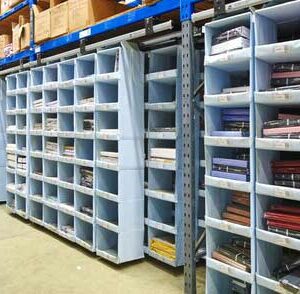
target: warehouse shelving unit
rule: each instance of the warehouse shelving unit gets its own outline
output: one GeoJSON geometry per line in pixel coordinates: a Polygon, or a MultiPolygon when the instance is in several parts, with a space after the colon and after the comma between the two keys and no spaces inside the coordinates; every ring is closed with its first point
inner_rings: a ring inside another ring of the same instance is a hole
{"type": "Polygon", "coordinates": [[[255,16],[256,54],[255,64],[256,70],[256,90],[255,94],[256,110],[256,151],[257,165],[256,192],[257,196],[256,207],[256,220],[257,224],[256,228],[257,246],[257,271],[256,276],[257,286],[257,293],[286,293],[284,288],[280,284],[272,275],[275,268],[281,265],[284,250],[289,249],[299,251],[299,240],[286,236],[270,232],[267,230],[265,222],[263,218],[264,212],[268,210],[272,204],[279,204],[288,201],[291,205],[299,203],[300,197],[298,189],[277,186],[273,185],[273,177],[270,162],[279,158],[283,154],[299,152],[299,140],[277,139],[262,138],[262,132],[263,122],[276,119],[279,108],[287,108],[299,105],[299,90],[269,91],[272,64],[280,62],[288,62],[299,61],[300,56],[298,48],[299,40],[285,41],[283,42],[279,41],[279,31],[287,28],[291,31],[298,16],[298,12],[300,7],[300,1],[295,1],[278,6],[262,9],[257,12],[255,16]]]}
{"type": "Polygon", "coordinates": [[[148,148],[146,164],[148,171],[148,188],[145,190],[148,204],[148,214],[145,220],[145,225],[147,226],[148,238],[145,250],[147,254],[173,266],[178,266],[183,265],[183,225],[182,218],[183,214],[182,183],[182,149],[181,112],[180,108],[181,102],[181,69],[182,51],[181,46],[174,46],[154,50],[149,53],[149,72],[146,76],[146,81],[148,84],[148,100],[145,105],[145,109],[148,113],[148,129],[146,135],[148,142],[148,148]],[[151,242],[154,237],[169,237],[176,250],[176,258],[173,260],[158,254],[151,249],[151,242]],[[152,148],[169,148],[175,150],[176,153],[175,160],[166,160],[162,161],[151,157],[151,152],[152,148]]]}
{"type": "Polygon", "coordinates": [[[253,56],[254,28],[251,13],[247,13],[211,22],[205,25],[205,83],[206,87],[204,99],[205,111],[205,143],[206,173],[205,179],[206,191],[206,215],[205,219],[207,230],[207,282],[206,286],[212,294],[224,291],[231,294],[231,278],[236,278],[252,285],[250,293],[255,293],[256,289],[255,282],[255,266],[256,262],[255,249],[255,194],[254,190],[255,182],[255,159],[254,140],[255,136],[254,121],[255,123],[253,98],[254,78],[253,56]],[[247,273],[225,264],[212,258],[212,252],[224,243],[228,242],[234,236],[241,236],[251,239],[251,272],[247,273]],[[236,148],[241,148],[249,152],[250,160],[250,177],[249,182],[245,182],[229,179],[217,178],[211,175],[213,157],[232,158],[236,152],[236,148]],[[222,137],[212,136],[212,131],[218,131],[222,129],[222,112],[224,108],[238,108],[240,107],[249,108],[250,126],[249,137],[222,137]],[[211,47],[213,37],[229,28],[237,27],[243,25],[250,28],[250,47],[220,54],[210,56],[211,47]],[[231,201],[232,191],[246,192],[250,194],[250,212],[251,226],[247,227],[222,220],[222,214],[226,207],[231,201]],[[222,94],[223,88],[230,88],[237,75],[241,77],[246,71],[250,91],[236,94],[222,94]]]}
{"type": "Polygon", "coordinates": [[[105,50],[11,75],[7,76],[7,144],[16,144],[16,148],[11,151],[14,157],[25,156],[27,170],[7,167],[7,205],[12,212],[30,220],[91,251],[104,258],[116,263],[121,263],[143,257],[143,209],[144,205],[143,188],[144,166],[143,143],[144,138],[143,115],[143,70],[144,55],[130,43],[124,43],[119,47],[105,50]],[[21,192],[16,188],[23,183],[25,187],[21,192]],[[126,180],[132,178],[131,184],[126,180]]]}

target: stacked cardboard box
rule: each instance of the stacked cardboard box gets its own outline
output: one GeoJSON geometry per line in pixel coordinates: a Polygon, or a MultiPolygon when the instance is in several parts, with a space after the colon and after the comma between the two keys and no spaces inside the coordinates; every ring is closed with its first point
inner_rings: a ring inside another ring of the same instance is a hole
{"type": "Polygon", "coordinates": [[[115,2],[114,0],[70,0],[66,1],[58,0],[47,0],[40,2],[39,0],[38,5],[34,6],[35,22],[35,42],[38,43],[42,42],[48,39],[54,38],[71,32],[83,29],[96,23],[104,19],[112,16],[126,10],[125,6],[115,2]]]}
{"type": "Polygon", "coordinates": [[[12,48],[12,36],[8,34],[2,34],[4,35],[0,35],[0,58],[8,57],[11,52],[12,51],[8,49],[11,48],[12,48]]]}
{"type": "Polygon", "coordinates": [[[13,53],[16,53],[30,47],[30,27],[29,18],[23,15],[19,15],[18,23],[12,23],[12,43],[13,53]]]}

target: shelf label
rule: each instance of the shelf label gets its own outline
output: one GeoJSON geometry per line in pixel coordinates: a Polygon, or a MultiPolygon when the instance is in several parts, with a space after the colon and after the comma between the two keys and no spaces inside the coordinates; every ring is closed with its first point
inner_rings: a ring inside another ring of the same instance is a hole
{"type": "Polygon", "coordinates": [[[89,29],[91,28],[87,29],[83,31],[82,31],[79,33],[79,37],[80,39],[85,38],[91,35],[91,29],[89,29]]]}
{"type": "Polygon", "coordinates": [[[35,53],[40,53],[41,51],[40,45],[39,47],[38,45],[35,49],[35,53]]]}
{"type": "Polygon", "coordinates": [[[273,99],[281,101],[285,101],[290,99],[290,95],[286,93],[287,94],[279,94],[275,93],[274,95],[273,93],[273,99]]]}
{"type": "Polygon", "coordinates": [[[289,53],[289,47],[286,45],[278,45],[274,47],[274,53],[279,54],[285,54],[289,53]]]}
{"type": "Polygon", "coordinates": [[[229,102],[230,99],[229,96],[219,96],[218,98],[218,102],[222,103],[226,103],[229,102]]]}

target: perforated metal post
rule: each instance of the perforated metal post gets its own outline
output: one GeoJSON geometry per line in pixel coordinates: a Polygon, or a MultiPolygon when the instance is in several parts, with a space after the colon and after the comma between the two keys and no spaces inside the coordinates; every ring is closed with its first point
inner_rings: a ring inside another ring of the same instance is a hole
{"type": "Polygon", "coordinates": [[[193,89],[193,60],[194,52],[193,43],[192,24],[190,20],[182,21],[182,94],[182,120],[183,126],[182,130],[183,134],[183,174],[184,196],[184,252],[185,256],[184,275],[184,290],[186,294],[192,294],[196,293],[196,275],[195,252],[195,233],[196,229],[195,224],[196,213],[195,208],[195,155],[194,120],[193,89]]]}

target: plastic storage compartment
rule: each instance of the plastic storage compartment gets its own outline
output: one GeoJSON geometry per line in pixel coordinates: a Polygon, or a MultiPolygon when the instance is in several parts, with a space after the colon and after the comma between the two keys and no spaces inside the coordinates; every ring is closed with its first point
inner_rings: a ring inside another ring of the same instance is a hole
{"type": "Polygon", "coordinates": [[[56,82],[58,81],[58,64],[52,64],[48,65],[43,68],[44,72],[44,78],[43,82],[44,84],[56,82]]]}
{"type": "Polygon", "coordinates": [[[74,214],[75,199],[73,190],[60,187],[58,187],[58,194],[60,206],[60,210],[61,210],[66,213],[73,214],[74,214]]]}
{"type": "Polygon", "coordinates": [[[58,78],[59,82],[65,82],[74,80],[75,74],[75,60],[71,59],[73,60],[67,60],[60,63],[59,62],[58,69],[58,78]]]}
{"type": "Polygon", "coordinates": [[[7,91],[9,91],[7,92],[12,91],[17,89],[17,76],[14,74],[10,75],[6,77],[7,87],[7,91]]]}
{"type": "Polygon", "coordinates": [[[58,89],[58,101],[59,109],[57,109],[61,112],[71,112],[73,111],[74,101],[74,88],[69,88],[71,89],[58,89]]]}
{"type": "Polygon", "coordinates": [[[24,90],[28,87],[29,83],[29,73],[27,70],[26,72],[22,72],[17,74],[17,89],[23,90],[24,88],[24,90]]]}
{"type": "MultiPolygon", "coordinates": [[[[59,162],[58,165],[58,170],[59,168],[58,174],[59,172],[59,178],[60,182],[62,182],[73,185],[74,181],[74,166],[75,165],[62,162],[59,162]]],[[[73,187],[69,185],[68,185],[65,187],[73,187]]]]}
{"type": "Polygon", "coordinates": [[[52,231],[57,232],[58,222],[58,214],[57,210],[54,209],[48,206],[44,205],[43,208],[43,213],[44,223],[45,227],[52,231]]]}
{"type": "Polygon", "coordinates": [[[99,75],[117,72],[120,70],[121,57],[120,56],[121,52],[120,48],[114,48],[106,50],[105,50],[98,52],[97,57],[97,72],[99,75]]]}
{"type": "Polygon", "coordinates": [[[96,54],[91,54],[87,55],[77,58],[75,62],[75,79],[79,79],[92,77],[95,73],[96,71],[96,54]]]}
{"type": "Polygon", "coordinates": [[[88,222],[92,224],[93,223],[94,209],[94,198],[90,195],[86,194],[76,191],[75,194],[75,204],[76,216],[84,221],[88,222]]]}
{"type": "Polygon", "coordinates": [[[94,251],[93,246],[94,248],[94,242],[93,225],[78,218],[75,218],[75,227],[76,243],[91,251],[94,251]]]}
{"type": "Polygon", "coordinates": [[[39,224],[42,225],[43,219],[43,205],[40,203],[34,201],[30,201],[30,219],[34,222],[39,224]]]}
{"type": "Polygon", "coordinates": [[[74,221],[74,217],[70,215],[60,211],[59,214],[59,234],[68,239],[71,241],[75,241],[75,236],[74,221]]]}

